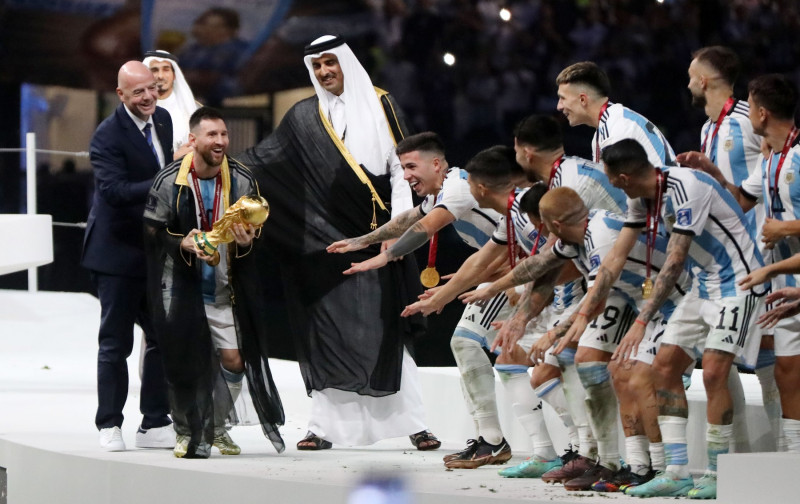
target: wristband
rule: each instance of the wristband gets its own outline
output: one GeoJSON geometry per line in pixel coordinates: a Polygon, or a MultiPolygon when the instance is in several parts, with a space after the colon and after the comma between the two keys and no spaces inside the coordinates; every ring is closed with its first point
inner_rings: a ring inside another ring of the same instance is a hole
{"type": "Polygon", "coordinates": [[[587,318],[590,316],[586,313],[582,312],[578,312],[579,317],[580,316],[584,316],[583,317],[587,318]]]}
{"type": "Polygon", "coordinates": [[[637,318],[633,321],[636,323],[642,324],[641,325],[646,327],[648,323],[641,320],[637,318]]]}

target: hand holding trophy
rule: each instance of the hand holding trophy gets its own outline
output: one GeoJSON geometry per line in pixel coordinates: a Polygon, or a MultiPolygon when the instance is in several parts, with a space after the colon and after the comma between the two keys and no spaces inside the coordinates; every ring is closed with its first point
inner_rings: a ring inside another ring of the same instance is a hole
{"type": "Polygon", "coordinates": [[[269,214],[269,206],[266,200],[260,195],[247,195],[240,198],[226,210],[222,217],[213,224],[211,231],[199,233],[193,236],[196,246],[206,254],[214,258],[208,263],[213,267],[220,263],[218,248],[220,244],[233,242],[234,238],[231,227],[235,224],[251,225],[258,229],[263,225],[269,214]]]}

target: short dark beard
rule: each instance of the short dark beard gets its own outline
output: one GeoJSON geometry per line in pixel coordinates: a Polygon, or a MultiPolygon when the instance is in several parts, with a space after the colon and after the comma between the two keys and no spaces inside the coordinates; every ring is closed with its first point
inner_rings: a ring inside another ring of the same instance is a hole
{"type": "MultiPolygon", "coordinates": [[[[216,167],[221,165],[222,161],[220,159],[220,162],[215,162],[215,161],[211,156],[211,152],[207,153],[203,152],[205,153],[201,153],[201,156],[208,167],[216,167]]],[[[226,153],[223,153],[223,160],[226,153]]]]}
{"type": "Polygon", "coordinates": [[[691,105],[697,108],[704,109],[707,104],[707,100],[705,96],[703,95],[695,95],[691,93],[692,98],[691,103],[691,105]]]}

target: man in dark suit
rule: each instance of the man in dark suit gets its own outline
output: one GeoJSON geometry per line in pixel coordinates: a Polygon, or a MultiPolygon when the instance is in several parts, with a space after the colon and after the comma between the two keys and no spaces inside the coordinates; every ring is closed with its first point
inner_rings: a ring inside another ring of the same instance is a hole
{"type": "Polygon", "coordinates": [[[120,428],[128,389],[128,370],[126,360],[132,351],[134,323],[138,323],[144,331],[147,341],[143,363],[140,408],[143,418],[136,435],[136,446],[142,448],[174,448],[175,436],[169,416],[169,406],[161,354],[154,338],[146,301],[146,262],[143,241],[143,215],[146,198],[155,175],[164,164],[172,160],[172,122],[168,112],[156,106],[158,96],[155,78],[149,68],[137,61],[129,61],[119,69],[117,93],[122,102],[111,116],[105,119],[96,130],[90,144],[90,158],[95,180],[95,193],[84,240],[82,265],[90,270],[101,304],[98,362],[98,407],[95,421],[100,433],[100,445],[106,451],[123,451],[125,447],[120,428]]]}

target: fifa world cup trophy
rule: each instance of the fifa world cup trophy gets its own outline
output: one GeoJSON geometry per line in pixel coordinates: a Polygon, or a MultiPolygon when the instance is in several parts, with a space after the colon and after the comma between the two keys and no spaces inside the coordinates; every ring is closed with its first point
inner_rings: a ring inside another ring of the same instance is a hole
{"type": "Polygon", "coordinates": [[[194,241],[198,248],[208,255],[215,258],[208,263],[215,267],[220,261],[220,256],[218,250],[219,244],[234,242],[234,236],[230,228],[236,223],[252,225],[256,228],[260,228],[266,220],[269,214],[269,206],[266,200],[260,195],[247,195],[242,197],[228,208],[220,219],[213,224],[212,230],[194,235],[194,241]]]}

